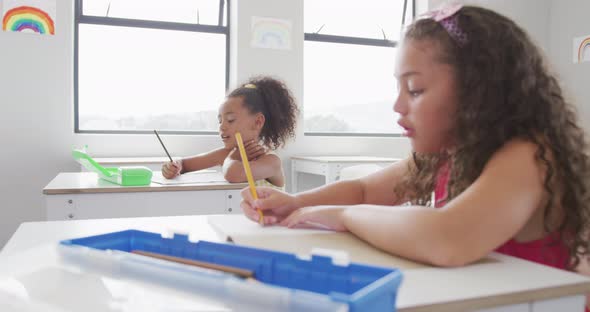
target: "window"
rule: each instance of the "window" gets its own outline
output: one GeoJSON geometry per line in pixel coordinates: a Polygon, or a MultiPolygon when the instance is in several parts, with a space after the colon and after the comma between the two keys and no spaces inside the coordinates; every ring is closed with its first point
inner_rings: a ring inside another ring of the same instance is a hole
{"type": "Polygon", "coordinates": [[[83,133],[150,133],[154,129],[170,133],[217,133],[217,110],[225,95],[228,81],[229,29],[227,18],[229,0],[76,0],[76,26],[74,59],[75,65],[75,131],[83,133]]]}
{"type": "Polygon", "coordinates": [[[414,0],[375,0],[353,1],[325,0],[321,1],[311,0],[305,2],[304,13],[305,36],[304,51],[304,132],[309,135],[352,135],[385,136],[399,135],[402,130],[397,124],[397,117],[393,111],[393,103],[397,94],[394,70],[396,47],[400,37],[402,24],[413,16],[414,8],[414,0]]]}

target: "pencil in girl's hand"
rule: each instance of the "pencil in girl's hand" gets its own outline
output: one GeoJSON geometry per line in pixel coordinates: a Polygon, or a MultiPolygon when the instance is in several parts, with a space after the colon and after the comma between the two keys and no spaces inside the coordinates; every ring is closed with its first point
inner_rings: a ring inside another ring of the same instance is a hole
{"type": "Polygon", "coordinates": [[[154,132],[163,148],[165,152],[170,160],[170,162],[174,162],[169,153],[163,142],[160,137],[157,131],[154,128],[154,132]]]}
{"type": "MultiPolygon", "coordinates": [[[[243,141],[240,133],[236,131],[235,135],[239,150],[243,165],[249,186],[253,199],[256,200],[258,199],[254,181],[248,160],[243,141]]],[[[264,215],[260,209],[257,209],[259,216],[259,222],[262,226],[264,224],[263,219],[264,215]]]]}

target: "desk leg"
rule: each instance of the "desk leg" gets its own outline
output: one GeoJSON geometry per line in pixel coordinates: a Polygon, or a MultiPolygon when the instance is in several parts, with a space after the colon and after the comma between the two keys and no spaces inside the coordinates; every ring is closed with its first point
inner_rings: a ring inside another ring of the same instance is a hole
{"type": "Polygon", "coordinates": [[[291,163],[291,193],[296,193],[298,189],[297,183],[298,183],[297,163],[297,160],[292,160],[291,163]]]}

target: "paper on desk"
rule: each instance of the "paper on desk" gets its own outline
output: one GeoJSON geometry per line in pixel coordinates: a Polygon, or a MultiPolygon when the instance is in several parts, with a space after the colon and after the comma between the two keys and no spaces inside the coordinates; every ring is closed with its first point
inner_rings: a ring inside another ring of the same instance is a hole
{"type": "Polygon", "coordinates": [[[373,265],[406,269],[424,268],[426,265],[391,255],[372,246],[349,233],[334,232],[321,230],[299,229],[291,229],[279,226],[263,227],[241,215],[225,215],[221,216],[209,216],[208,221],[217,233],[223,238],[240,245],[274,250],[302,255],[310,255],[313,249],[325,249],[346,252],[351,262],[355,262],[373,265]]]}
{"type": "Polygon", "coordinates": [[[220,215],[208,216],[207,219],[209,223],[221,238],[226,240],[230,235],[233,239],[234,236],[253,235],[260,235],[269,236],[285,234],[292,235],[298,235],[320,233],[332,233],[323,230],[305,229],[301,229],[295,230],[280,226],[269,226],[261,227],[259,224],[248,219],[243,214],[235,215],[220,215]]]}
{"type": "Polygon", "coordinates": [[[161,172],[158,171],[153,173],[152,182],[164,185],[194,184],[205,183],[212,183],[227,182],[224,178],[222,173],[214,170],[201,170],[199,171],[191,172],[180,175],[172,179],[167,179],[162,176],[161,172]]]}

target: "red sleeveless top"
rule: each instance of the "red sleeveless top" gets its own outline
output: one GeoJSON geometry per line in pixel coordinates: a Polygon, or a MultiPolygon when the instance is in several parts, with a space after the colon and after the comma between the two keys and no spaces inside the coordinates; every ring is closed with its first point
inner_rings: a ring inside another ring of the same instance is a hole
{"type": "MultiPolygon", "coordinates": [[[[569,253],[565,245],[559,239],[559,235],[548,235],[543,238],[527,242],[518,242],[513,239],[509,240],[494,250],[497,252],[557,268],[565,270],[569,259],[569,253]]],[[[447,162],[439,168],[435,186],[435,199],[434,208],[441,208],[446,203],[448,194],[447,189],[450,176],[450,164],[447,162]]],[[[589,308],[585,307],[584,312],[590,312],[589,308]]]]}
{"type": "MultiPolygon", "coordinates": [[[[509,240],[495,250],[500,253],[512,256],[542,264],[561,269],[565,269],[569,259],[569,253],[565,245],[558,239],[559,235],[548,235],[545,237],[537,240],[526,242],[518,242],[513,239],[509,240]]],[[[439,208],[446,204],[447,198],[447,187],[450,176],[449,162],[445,162],[440,168],[437,177],[435,187],[435,202],[434,207],[439,208]]]]}

